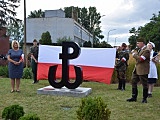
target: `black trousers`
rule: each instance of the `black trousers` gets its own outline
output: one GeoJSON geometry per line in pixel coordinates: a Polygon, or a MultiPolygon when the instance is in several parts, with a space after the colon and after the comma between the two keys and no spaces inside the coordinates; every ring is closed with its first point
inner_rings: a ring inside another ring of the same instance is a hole
{"type": "Polygon", "coordinates": [[[37,82],[37,64],[32,58],[31,63],[32,69],[34,82],[37,82]]]}

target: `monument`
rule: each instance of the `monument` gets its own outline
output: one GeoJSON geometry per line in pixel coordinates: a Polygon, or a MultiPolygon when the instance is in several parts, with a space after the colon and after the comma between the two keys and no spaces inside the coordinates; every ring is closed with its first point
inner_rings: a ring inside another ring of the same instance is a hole
{"type": "Polygon", "coordinates": [[[87,88],[79,87],[83,80],[83,73],[81,67],[77,66],[74,66],[74,67],[76,78],[74,81],[69,80],[69,60],[72,59],[76,59],[80,54],[80,49],[79,45],[74,42],[63,42],[62,45],[62,53],[59,54],[59,59],[62,59],[62,80],[58,81],[57,79],[56,81],[56,70],[58,65],[50,66],[48,74],[48,80],[51,86],[46,86],[48,87],[41,88],[37,90],[37,94],[43,94],[58,95],[78,97],[84,97],[91,93],[92,89],[91,88],[87,88]],[[73,52],[71,54],[69,50],[71,47],[73,50],[73,52]]]}

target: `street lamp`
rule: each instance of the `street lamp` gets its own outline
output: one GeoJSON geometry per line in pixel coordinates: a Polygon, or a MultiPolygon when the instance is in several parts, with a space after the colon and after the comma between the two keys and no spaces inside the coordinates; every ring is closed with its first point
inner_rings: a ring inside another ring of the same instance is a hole
{"type": "Polygon", "coordinates": [[[109,34],[112,30],[113,31],[117,29],[112,29],[108,31],[107,40],[107,44],[109,40],[109,34]]]}
{"type": "Polygon", "coordinates": [[[116,46],[116,38],[117,38],[119,37],[115,37],[115,45],[113,46],[116,46]]]}

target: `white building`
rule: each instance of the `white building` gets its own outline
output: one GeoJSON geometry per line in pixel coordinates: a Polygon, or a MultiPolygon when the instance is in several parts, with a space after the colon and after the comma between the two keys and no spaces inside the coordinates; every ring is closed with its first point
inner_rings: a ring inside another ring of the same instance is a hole
{"type": "Polygon", "coordinates": [[[71,18],[65,18],[65,14],[64,11],[60,10],[46,10],[45,13],[45,17],[43,18],[27,18],[26,21],[26,34],[27,50],[27,52],[29,48],[32,44],[33,39],[37,39],[39,41],[41,37],[42,33],[47,32],[47,31],[50,33],[52,41],[52,43],[56,43],[58,38],[62,38],[65,37],[69,38],[70,37],[72,41],[74,41],[78,43],[83,46],[83,43],[86,41],[91,41],[92,44],[93,42],[93,37],[91,33],[90,33],[78,23],[73,19],[71,18]]]}

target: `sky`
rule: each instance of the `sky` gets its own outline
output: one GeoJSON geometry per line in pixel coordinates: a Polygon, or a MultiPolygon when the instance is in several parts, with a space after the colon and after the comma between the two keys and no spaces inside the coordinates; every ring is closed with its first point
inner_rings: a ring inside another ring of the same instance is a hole
{"type": "MultiPolygon", "coordinates": [[[[116,46],[121,45],[124,41],[124,43],[129,44],[128,39],[131,34],[129,34],[129,30],[134,27],[137,29],[138,27],[143,26],[148,23],[149,23],[154,14],[158,15],[158,13],[160,10],[160,0],[60,0],[56,1],[52,0],[26,0],[26,18],[30,13],[32,11],[42,9],[43,11],[47,10],[51,10],[62,9],[65,7],[69,7],[71,6],[83,8],[84,7],[89,8],[90,6],[92,7],[96,7],[98,14],[99,12],[101,16],[104,16],[99,20],[101,20],[101,24],[100,24],[102,32],[102,35],[104,35],[104,39],[101,40],[107,42],[113,46],[116,45],[116,46]]],[[[20,6],[16,11],[17,13],[17,17],[23,20],[24,18],[24,0],[21,0],[20,6]]]]}

